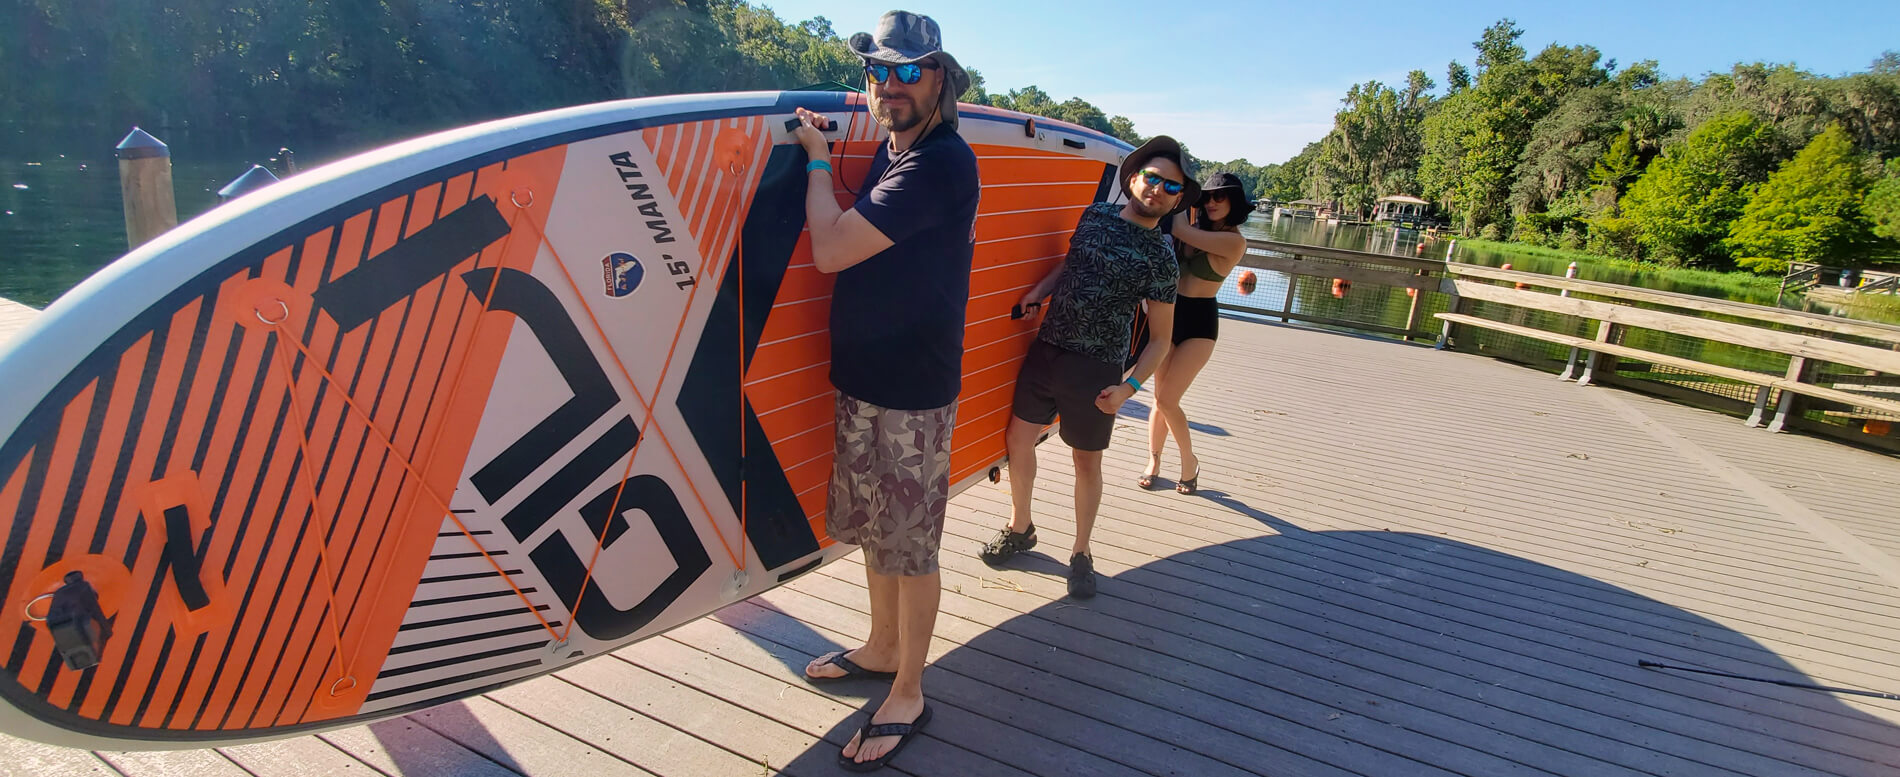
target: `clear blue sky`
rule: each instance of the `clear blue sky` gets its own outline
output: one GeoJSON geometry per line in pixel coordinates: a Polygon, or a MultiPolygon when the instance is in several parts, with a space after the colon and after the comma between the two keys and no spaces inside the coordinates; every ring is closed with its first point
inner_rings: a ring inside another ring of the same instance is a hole
{"type": "Polygon", "coordinates": [[[1443,88],[1447,63],[1454,58],[1472,67],[1475,41],[1485,27],[1501,18],[1511,17],[1525,33],[1520,41],[1532,55],[1549,43],[1593,45],[1619,64],[1654,58],[1669,78],[1725,71],[1737,61],[1791,63],[1826,76],[1862,71],[1884,50],[1900,50],[1900,0],[1672,2],[1665,0],[1591,0],[1584,2],[1133,2],[1129,0],[1042,3],[971,0],[925,3],[888,0],[755,0],[791,23],[824,15],[841,36],[873,29],[880,14],[895,7],[930,15],[942,25],[947,51],[982,73],[992,93],[1035,84],[1059,101],[1080,96],[1112,115],[1128,116],[1143,135],[1172,134],[1205,159],[1245,158],[1257,164],[1281,162],[1329,131],[1338,102],[1350,85],[1372,79],[1401,84],[1408,70],[1423,69],[1443,88]]]}

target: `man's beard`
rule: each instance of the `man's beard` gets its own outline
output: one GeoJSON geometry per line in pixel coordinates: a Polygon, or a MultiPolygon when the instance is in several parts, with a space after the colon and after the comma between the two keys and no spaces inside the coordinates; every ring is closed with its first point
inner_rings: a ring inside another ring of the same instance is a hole
{"type": "Polygon", "coordinates": [[[914,100],[910,104],[912,109],[905,114],[900,121],[885,100],[873,100],[870,107],[870,111],[874,119],[892,133],[899,133],[907,131],[916,127],[923,121],[923,117],[914,100]]]}
{"type": "Polygon", "coordinates": [[[1151,218],[1158,219],[1169,214],[1171,208],[1164,206],[1150,206],[1143,200],[1139,198],[1131,198],[1129,202],[1137,214],[1143,218],[1151,218]]]}

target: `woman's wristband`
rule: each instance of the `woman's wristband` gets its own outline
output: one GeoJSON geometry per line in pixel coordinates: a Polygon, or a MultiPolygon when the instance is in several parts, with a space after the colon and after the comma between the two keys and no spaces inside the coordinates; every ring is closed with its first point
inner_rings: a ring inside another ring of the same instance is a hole
{"type": "Polygon", "coordinates": [[[1132,377],[1128,377],[1123,381],[1128,385],[1138,394],[1142,388],[1142,383],[1134,378],[1132,377]]]}
{"type": "Polygon", "coordinates": [[[829,174],[832,172],[832,168],[828,160],[816,159],[808,162],[805,170],[809,173],[815,171],[822,170],[829,174]]]}

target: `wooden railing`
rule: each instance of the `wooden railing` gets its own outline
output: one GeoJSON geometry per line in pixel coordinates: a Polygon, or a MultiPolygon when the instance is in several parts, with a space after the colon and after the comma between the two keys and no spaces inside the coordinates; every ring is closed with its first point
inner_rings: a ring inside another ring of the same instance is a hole
{"type": "Polygon", "coordinates": [[[1649,364],[1754,388],[1750,426],[1762,424],[1772,403],[1775,415],[1768,428],[1777,431],[1791,424],[1842,432],[1842,424],[1804,424],[1804,404],[1840,422],[1860,440],[1891,437],[1894,422],[1900,421],[1900,326],[1848,320],[1790,310],[1617,285],[1448,262],[1443,290],[1455,296],[1451,311],[1436,316],[1444,321],[1439,347],[1458,344],[1461,328],[1483,329],[1569,348],[1572,358],[1586,354],[1579,385],[1615,379],[1620,362],[1649,364]],[[1704,357],[1708,349],[1697,347],[1690,353],[1669,353],[1662,337],[1632,344],[1625,336],[1634,329],[1734,347],[1715,351],[1735,358],[1737,353],[1782,360],[1786,368],[1771,373],[1754,364],[1745,367],[1704,357]],[[1474,315],[1474,301],[1580,320],[1595,331],[1593,339],[1504,319],[1510,315],[1474,315]]]}
{"type": "Polygon", "coordinates": [[[1557,373],[1586,385],[1609,383],[1747,417],[1752,425],[1806,430],[1900,451],[1900,327],[1664,291],[1465,264],[1251,239],[1241,267],[1288,275],[1284,291],[1262,278],[1262,290],[1245,298],[1223,291],[1223,308],[1260,317],[1376,333],[1411,340],[1436,340],[1444,347],[1501,357],[1557,373]],[[1356,318],[1323,292],[1329,279],[1336,297],[1342,285],[1358,285],[1352,294],[1387,300],[1389,304],[1356,318]],[[1389,292],[1405,289],[1408,300],[1389,292]]]}
{"type": "Polygon", "coordinates": [[[1359,251],[1248,239],[1248,255],[1241,261],[1241,267],[1283,273],[1292,276],[1278,309],[1224,301],[1223,306],[1231,310],[1280,319],[1362,330],[1398,336],[1408,340],[1431,338],[1424,306],[1427,295],[1440,292],[1445,262],[1385,255],[1359,251]],[[1295,311],[1295,296],[1299,288],[1297,278],[1331,279],[1348,284],[1412,289],[1409,311],[1402,326],[1395,326],[1379,321],[1357,320],[1295,311]]]}

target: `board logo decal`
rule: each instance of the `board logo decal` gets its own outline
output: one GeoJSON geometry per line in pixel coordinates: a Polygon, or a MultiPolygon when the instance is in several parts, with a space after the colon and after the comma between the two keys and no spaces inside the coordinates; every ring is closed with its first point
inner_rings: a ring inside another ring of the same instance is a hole
{"type": "Polygon", "coordinates": [[[638,258],[626,252],[614,252],[601,259],[605,295],[614,298],[622,298],[631,294],[639,287],[644,275],[644,269],[638,258]]]}

